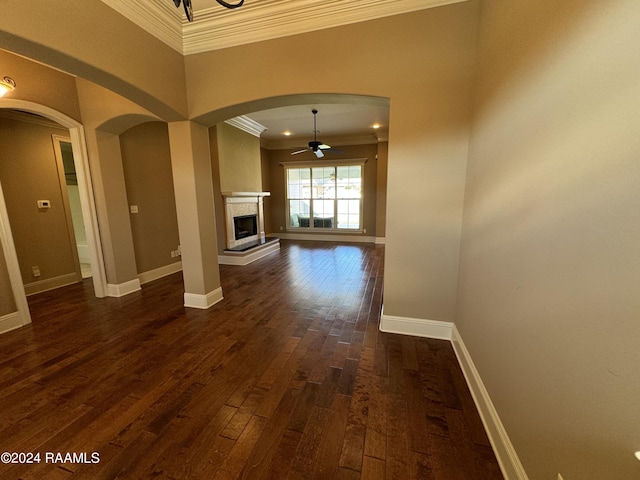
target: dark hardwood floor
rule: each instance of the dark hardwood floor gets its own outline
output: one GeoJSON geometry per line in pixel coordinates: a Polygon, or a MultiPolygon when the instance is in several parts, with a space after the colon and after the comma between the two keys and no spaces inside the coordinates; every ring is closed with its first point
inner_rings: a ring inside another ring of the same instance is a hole
{"type": "Polygon", "coordinates": [[[380,333],[378,328],[382,297],[384,246],[282,241],[282,250],[245,267],[221,266],[224,300],[207,311],[184,308],[180,273],[145,285],[142,291],[122,298],[95,299],[90,281],[34,296],[29,299],[33,324],[0,336],[0,452],[40,453],[40,463],[0,465],[0,479],[299,479],[429,479],[440,480],[503,479],[449,342],[380,333]]]}

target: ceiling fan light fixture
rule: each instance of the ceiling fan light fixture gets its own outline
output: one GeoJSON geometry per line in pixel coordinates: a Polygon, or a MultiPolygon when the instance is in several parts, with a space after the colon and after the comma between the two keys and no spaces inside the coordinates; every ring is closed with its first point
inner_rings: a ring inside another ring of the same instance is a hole
{"type": "Polygon", "coordinates": [[[10,77],[6,76],[0,80],[0,97],[4,96],[5,94],[14,90],[16,86],[16,85],[15,81],[10,77]]]}
{"type": "Polygon", "coordinates": [[[315,154],[318,159],[324,157],[323,149],[333,153],[343,154],[341,153],[345,153],[341,150],[336,149],[322,142],[317,140],[317,133],[318,133],[316,120],[316,116],[318,112],[315,108],[312,111],[314,122],[314,140],[309,142],[307,148],[297,150],[291,153],[291,155],[296,155],[307,151],[311,151],[315,154]]]}

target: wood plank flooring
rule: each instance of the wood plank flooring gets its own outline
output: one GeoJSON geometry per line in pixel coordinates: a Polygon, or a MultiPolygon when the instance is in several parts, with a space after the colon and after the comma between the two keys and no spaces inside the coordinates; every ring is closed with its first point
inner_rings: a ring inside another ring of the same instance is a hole
{"type": "Polygon", "coordinates": [[[120,298],[95,299],[90,281],[29,297],[33,324],[0,336],[0,452],[40,452],[40,463],[0,465],[0,479],[209,479],[478,480],[503,479],[449,342],[380,333],[378,328],[382,297],[384,246],[282,241],[282,249],[246,267],[220,266],[224,300],[207,311],[183,308],[181,273],[145,285],[142,291],[120,298]],[[70,462],[65,453],[86,454],[70,462]],[[45,457],[60,452],[62,457],[45,457]]]}

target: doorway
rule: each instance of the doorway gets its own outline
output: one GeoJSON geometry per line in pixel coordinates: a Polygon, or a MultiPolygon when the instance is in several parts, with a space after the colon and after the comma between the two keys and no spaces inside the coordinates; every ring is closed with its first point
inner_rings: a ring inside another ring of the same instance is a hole
{"type": "Polygon", "coordinates": [[[57,135],[53,135],[54,152],[60,173],[61,187],[66,189],[68,201],[69,212],[81,276],[84,279],[92,277],[91,265],[84,222],[76,169],[73,154],[71,139],[57,135]]]}
{"type": "MultiPolygon", "coordinates": [[[[0,99],[0,109],[11,109],[36,114],[55,122],[68,130],[69,134],[67,139],[71,146],[78,190],[78,195],[81,206],[90,268],[93,280],[93,287],[96,297],[102,298],[106,296],[106,275],[98,226],[97,217],[83,127],[79,122],[51,108],[28,101],[12,99],[0,99]]],[[[19,263],[9,220],[6,210],[5,198],[0,188],[0,238],[13,298],[14,311],[0,317],[0,333],[28,324],[31,320],[19,263]]]]}

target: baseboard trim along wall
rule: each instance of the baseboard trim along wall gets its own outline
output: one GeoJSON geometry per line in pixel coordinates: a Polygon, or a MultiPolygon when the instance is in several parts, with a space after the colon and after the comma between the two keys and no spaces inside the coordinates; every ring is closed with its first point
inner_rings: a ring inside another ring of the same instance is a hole
{"type": "Polygon", "coordinates": [[[278,232],[277,237],[281,239],[293,240],[324,241],[330,241],[350,243],[377,243],[377,238],[373,236],[352,235],[340,234],[318,234],[312,233],[308,234],[300,233],[284,233],[278,232]]]}
{"type": "Polygon", "coordinates": [[[451,342],[461,368],[499,464],[506,480],[528,480],[528,477],[502,423],[480,376],[455,324],[448,322],[389,316],[384,314],[383,310],[380,322],[380,330],[384,332],[447,340],[451,342]]]}
{"type": "Polygon", "coordinates": [[[141,285],[142,285],[169,275],[182,271],[182,263],[183,262],[179,261],[145,272],[139,274],[138,279],[141,285]]]}
{"type": "Polygon", "coordinates": [[[207,309],[224,299],[223,296],[222,288],[220,287],[215,290],[204,295],[198,294],[184,293],[184,306],[186,307],[202,309],[207,309]]]}
{"type": "Polygon", "coordinates": [[[21,315],[20,312],[13,312],[0,317],[0,334],[2,334],[21,327],[25,324],[21,315]]]}
{"type": "Polygon", "coordinates": [[[137,291],[141,290],[140,280],[136,278],[136,279],[120,284],[107,284],[107,296],[116,298],[124,296],[137,291]]]}
{"type": "Polygon", "coordinates": [[[78,282],[79,278],[77,273],[74,272],[47,279],[29,283],[24,285],[25,294],[28,296],[38,293],[40,293],[51,290],[78,282]]]}
{"type": "Polygon", "coordinates": [[[383,312],[381,316],[380,325],[380,330],[384,332],[424,337],[438,339],[451,340],[452,336],[452,330],[453,324],[448,322],[415,319],[411,318],[388,316],[383,312]]]}
{"type": "Polygon", "coordinates": [[[506,479],[523,480],[528,480],[528,477],[502,423],[472,359],[454,323],[453,327],[451,342],[483,423],[502,471],[506,479]]]}

